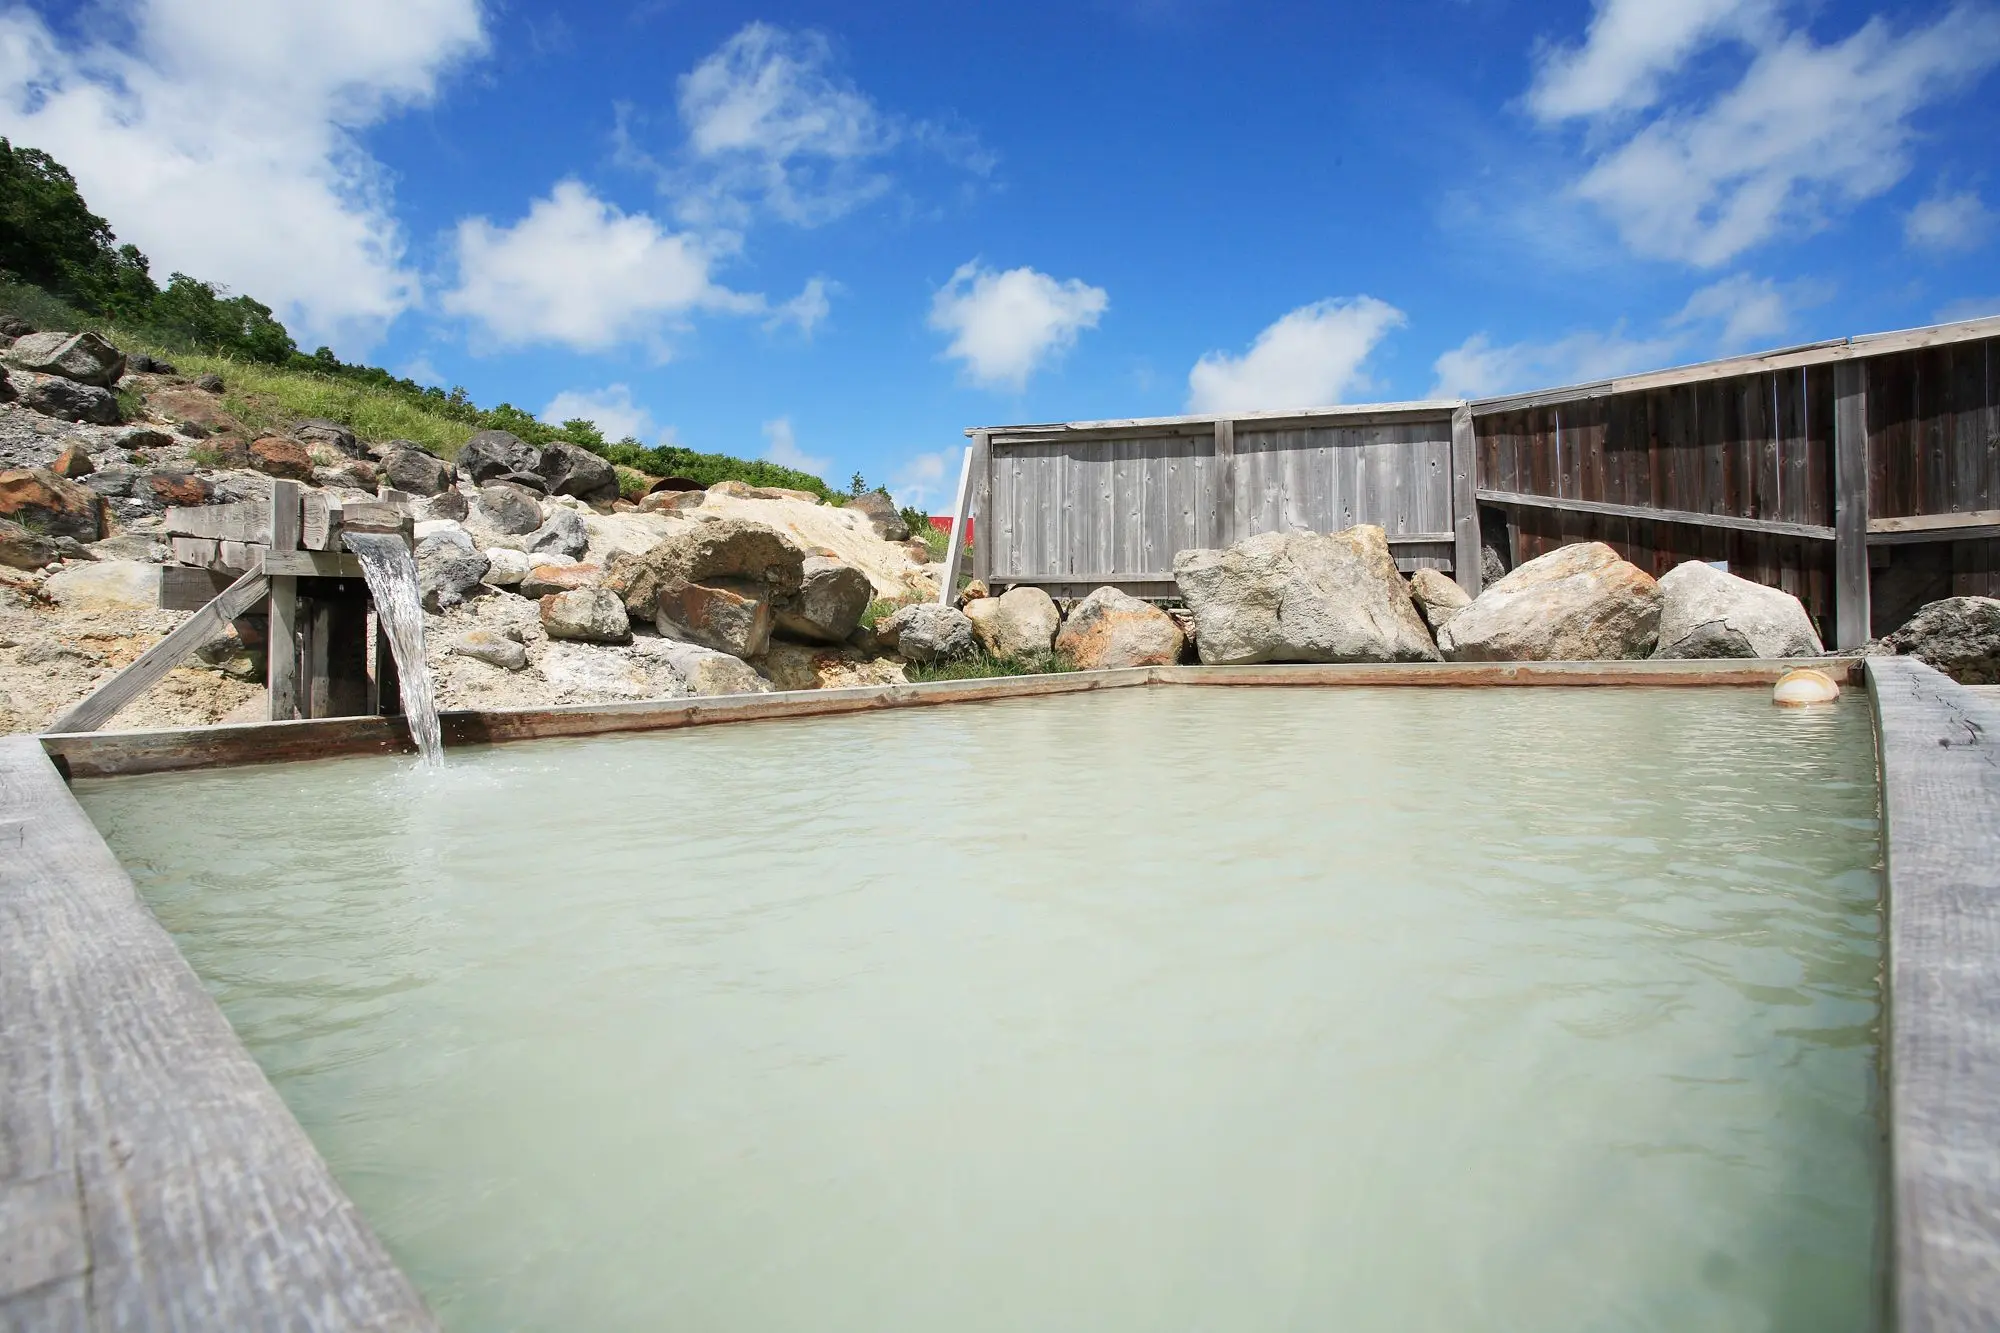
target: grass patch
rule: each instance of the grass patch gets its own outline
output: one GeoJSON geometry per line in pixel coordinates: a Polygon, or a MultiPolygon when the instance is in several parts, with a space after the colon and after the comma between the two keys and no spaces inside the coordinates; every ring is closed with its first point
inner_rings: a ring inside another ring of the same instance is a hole
{"type": "Polygon", "coordinates": [[[974,655],[945,662],[927,664],[911,662],[906,666],[906,677],[913,682],[974,679],[1074,672],[1079,668],[1067,658],[1052,651],[1025,658],[997,658],[982,650],[974,655]]]}
{"type": "Polygon", "coordinates": [[[921,598],[909,597],[907,598],[879,598],[872,600],[862,613],[860,625],[872,630],[884,619],[906,606],[916,604],[921,598]]]}
{"type": "Polygon", "coordinates": [[[636,502],[648,494],[656,478],[638,470],[620,465],[614,465],[621,498],[636,502]]]}

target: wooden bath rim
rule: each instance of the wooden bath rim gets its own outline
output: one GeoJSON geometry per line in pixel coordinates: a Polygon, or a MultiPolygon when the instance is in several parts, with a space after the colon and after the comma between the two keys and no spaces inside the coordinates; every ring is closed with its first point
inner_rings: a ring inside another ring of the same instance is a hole
{"type": "MultiPolygon", "coordinates": [[[[434,1317],[357,1210],[67,788],[64,779],[411,750],[401,719],[369,717],[190,729],[0,737],[0,1181],[0,1327],[435,1329],[434,1317]]],[[[778,694],[444,714],[447,747],[1151,686],[1765,686],[1807,661],[1851,686],[1866,684],[1874,716],[1885,866],[1884,1017],[1889,1163],[1887,1295],[1893,1326],[1907,1331],[2000,1327],[2000,708],[1909,657],[1754,661],[1159,667],[778,694]]]]}

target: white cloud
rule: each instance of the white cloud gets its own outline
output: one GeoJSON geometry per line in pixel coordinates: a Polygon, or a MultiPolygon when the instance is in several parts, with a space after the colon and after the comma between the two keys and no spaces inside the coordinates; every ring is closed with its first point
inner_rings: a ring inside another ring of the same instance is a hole
{"type": "Polygon", "coordinates": [[[1738,274],[1698,290],[1668,322],[1670,328],[1721,324],[1715,340],[1720,350],[1733,351],[1785,334],[1793,322],[1787,299],[1774,281],[1738,274]]]}
{"type": "Polygon", "coordinates": [[[1324,300],[1289,312],[1260,333],[1247,353],[1239,357],[1216,351],[1204,355],[1189,373],[1189,409],[1195,412],[1276,410],[1334,405],[1368,383],[1363,366],[1367,357],[1389,331],[1406,323],[1404,313],[1369,295],[1348,300],[1324,300]]]}
{"type": "Polygon", "coordinates": [[[159,278],[177,269],[266,301],[308,342],[323,338],[345,348],[363,347],[420,297],[418,280],[405,263],[402,233],[389,209],[389,180],[356,135],[397,112],[435,98],[444,73],[485,45],[478,0],[346,0],[340,4],[274,4],[251,0],[141,0],[127,10],[130,41],[118,44],[57,36],[27,7],[0,12],[0,135],[48,151],[71,170],[93,209],[152,258],[159,278]]]}
{"type": "Polygon", "coordinates": [[[1991,228],[1992,214],[1975,191],[1966,191],[1948,194],[1940,190],[1914,207],[1905,217],[1905,238],[1913,247],[1940,252],[1963,251],[1977,248],[1991,228]]]}
{"type": "Polygon", "coordinates": [[[569,390],[557,394],[540,413],[541,420],[552,425],[560,425],[569,420],[581,418],[594,423],[608,440],[616,441],[629,438],[643,441],[655,435],[656,427],[650,412],[643,406],[634,402],[629,387],[622,383],[613,383],[597,391],[569,390]]]}
{"type": "Polygon", "coordinates": [[[763,456],[766,460],[800,471],[823,477],[832,462],[831,458],[812,455],[805,452],[797,445],[793,428],[787,416],[764,422],[763,431],[767,441],[763,456]]]}
{"type": "Polygon", "coordinates": [[[1835,210],[1884,193],[1907,174],[1914,113],[1964,88],[2000,58],[2000,11],[1963,2],[1927,25],[1898,32],[1881,18],[1872,19],[1842,41],[1822,45],[1805,32],[1784,30],[1763,0],[1702,0],[1689,12],[1643,0],[1601,0],[1585,46],[1544,59],[1527,102],[1547,122],[1583,117],[1607,147],[1576,183],[1576,192],[1608,216],[1629,248],[1648,256],[1713,267],[1778,234],[1814,230],[1835,210]],[[1723,39],[1747,45],[1751,57],[1742,77],[1716,95],[1668,106],[1628,135],[1617,126],[1621,113],[1665,99],[1665,76],[1682,71],[1694,54],[1723,39]]]}
{"type": "Polygon", "coordinates": [[[982,386],[1022,389],[1032,372],[1073,346],[1081,329],[1094,328],[1108,305],[1108,293],[1076,278],[1061,281],[1026,266],[996,273],[975,260],[960,266],[945,287],[935,294],[929,318],[930,327],[953,336],[945,355],[961,359],[973,381],[982,386]]]}
{"type": "Polygon", "coordinates": [[[958,461],[960,456],[952,451],[917,453],[903,461],[892,475],[889,488],[898,506],[931,509],[934,505],[947,504],[956,497],[949,493],[947,480],[950,465],[958,461]]]}
{"type": "Polygon", "coordinates": [[[426,355],[420,353],[403,365],[398,373],[403,377],[421,385],[443,388],[446,382],[444,377],[426,355]]]}
{"type": "Polygon", "coordinates": [[[771,307],[770,315],[765,324],[766,330],[775,330],[789,324],[796,326],[803,335],[809,337],[830,312],[830,293],[838,286],[821,277],[815,277],[809,280],[797,296],[771,307]]]}
{"type": "Polygon", "coordinates": [[[1664,365],[1676,356],[1683,342],[1678,338],[1633,339],[1616,329],[1609,333],[1585,331],[1552,341],[1493,345],[1486,333],[1477,334],[1439,356],[1434,364],[1435,381],[1429,395],[1435,398],[1478,398],[1534,389],[1595,381],[1664,365]]]}
{"type": "Polygon", "coordinates": [[[1963,298],[1945,305],[1935,312],[1934,319],[1938,322],[1945,323],[1984,318],[2000,315],[2000,294],[1986,297],[1963,298]]]}

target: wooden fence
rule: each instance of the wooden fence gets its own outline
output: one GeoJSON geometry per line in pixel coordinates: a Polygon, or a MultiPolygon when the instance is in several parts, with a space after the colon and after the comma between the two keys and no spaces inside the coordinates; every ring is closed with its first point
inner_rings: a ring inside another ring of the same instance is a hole
{"type": "Polygon", "coordinates": [[[1297,412],[998,427],[973,430],[955,513],[977,518],[972,572],[996,585],[1035,584],[1065,596],[1109,583],[1141,596],[1173,596],[1172,559],[1179,549],[1223,546],[1259,532],[1379,524],[1388,532],[1400,566],[1447,568],[1470,593],[1479,591],[1482,544],[1509,568],[1566,542],[1601,539],[1656,575],[1687,559],[1727,561],[1730,571],[1797,594],[1831,643],[1851,647],[1900,624],[1923,602],[1958,593],[2000,594],[2000,317],[1829,342],[1536,393],[1471,402],[1420,402],[1297,412]]]}

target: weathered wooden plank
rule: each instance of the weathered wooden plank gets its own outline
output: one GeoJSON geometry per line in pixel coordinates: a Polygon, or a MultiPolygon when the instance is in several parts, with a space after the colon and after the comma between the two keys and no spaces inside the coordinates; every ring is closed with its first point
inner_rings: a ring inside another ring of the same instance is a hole
{"type": "Polygon", "coordinates": [[[104,844],[33,737],[0,738],[0,1086],[0,1254],[0,1327],[28,1329],[428,1329],[436,1326],[413,1287],[391,1261],[104,844]]]}
{"type": "Polygon", "coordinates": [[[175,563],[185,566],[205,569],[215,567],[220,543],[214,538],[171,537],[169,542],[171,554],[175,563]]]}
{"type": "Polygon", "coordinates": [[[231,574],[211,569],[169,564],[160,567],[160,585],[158,605],[162,610],[195,611],[206,605],[227,588],[232,581],[231,574]]]}
{"type": "Polygon", "coordinates": [[[1215,460],[1216,530],[1213,539],[1217,547],[1225,547],[1248,535],[1248,530],[1238,518],[1237,461],[1235,453],[1235,423],[1229,419],[1216,419],[1213,423],[1213,447],[1215,460]]]}
{"type": "MultiPolygon", "coordinates": [[[[988,529],[992,515],[992,456],[989,436],[980,433],[973,435],[971,466],[970,529],[972,537],[972,577],[990,581],[992,570],[992,538],[988,529]]],[[[347,519],[343,514],[343,527],[347,526],[347,519]]]]}
{"type": "Polygon", "coordinates": [[[169,535],[268,544],[271,539],[270,510],[266,504],[251,501],[192,507],[170,507],[164,515],[164,529],[169,535]]]}
{"type": "MultiPolygon", "coordinates": [[[[268,631],[266,650],[268,716],[273,720],[288,720],[298,715],[297,576],[271,574],[266,556],[266,574],[270,581],[268,631]]],[[[298,550],[303,522],[303,490],[296,481],[280,479],[273,481],[271,501],[271,545],[273,554],[288,555],[298,550]]]]}
{"type": "Polygon", "coordinates": [[[1870,538],[1902,534],[1921,534],[1924,540],[1948,540],[1971,534],[1965,531],[2000,526],[2000,510],[1977,510],[1964,512],[1912,515],[1868,520],[1867,529],[1870,538]]]}
{"type": "Polygon", "coordinates": [[[281,554],[274,553],[264,556],[264,569],[267,574],[300,577],[357,578],[363,576],[361,563],[358,558],[350,554],[325,551],[302,550],[281,554]]]}
{"type": "Polygon", "coordinates": [[[1833,540],[1835,530],[1831,527],[1628,505],[1572,500],[1479,488],[1475,494],[1481,502],[1570,512],[1724,528],[1820,540],[1833,540]]]}
{"type": "Polygon", "coordinates": [[[305,493],[302,500],[300,541],[299,545],[308,550],[321,551],[329,549],[335,540],[334,535],[338,525],[340,507],[338,501],[323,491],[315,490],[305,493]]]}
{"type": "MultiPolygon", "coordinates": [[[[1162,417],[985,426],[966,430],[968,438],[978,428],[1007,443],[1053,442],[1071,434],[1106,435],[1122,432],[1164,434],[1179,429],[1192,436],[1212,434],[1213,425],[1223,418],[1211,413],[1162,417]]],[[[1401,403],[1345,405],[1305,409],[1289,409],[1228,414],[1228,420],[1261,425],[1302,424],[1372,424],[1380,422],[1429,419],[1447,422],[1460,400],[1419,400],[1401,403]]]]}
{"type": "Polygon", "coordinates": [[[1455,412],[1452,421],[1451,452],[1451,508],[1454,537],[1454,578],[1468,596],[1477,597],[1482,589],[1481,560],[1481,538],[1477,509],[1476,446],[1472,412],[1468,404],[1455,412]]]}
{"type": "Polygon", "coordinates": [[[241,542],[225,539],[217,543],[216,566],[228,571],[248,571],[258,567],[269,550],[268,546],[258,543],[241,542]]]}
{"type": "Polygon", "coordinates": [[[1854,361],[1835,366],[1836,398],[1834,426],[1835,480],[1835,592],[1836,646],[1843,649],[1858,647],[1870,639],[1870,588],[1867,549],[1868,509],[1866,367],[1854,361]]]}
{"type": "Polygon", "coordinates": [[[939,594],[939,604],[950,606],[955,602],[957,578],[960,570],[966,520],[969,513],[972,473],[976,449],[973,445],[967,445],[961,461],[961,470],[952,511],[953,523],[939,594]]]}
{"type": "Polygon", "coordinates": [[[96,730],[195,651],[222,634],[232,621],[262,601],[268,590],[268,581],[260,570],[243,574],[208,605],[58,718],[50,729],[65,732],[96,730]]]}
{"type": "Polygon", "coordinates": [[[1913,658],[1867,658],[1881,776],[1887,889],[1890,1153],[1896,1314],[1905,1332],[2000,1328],[2000,1049],[2000,707],[1979,698],[1913,658]]]}

